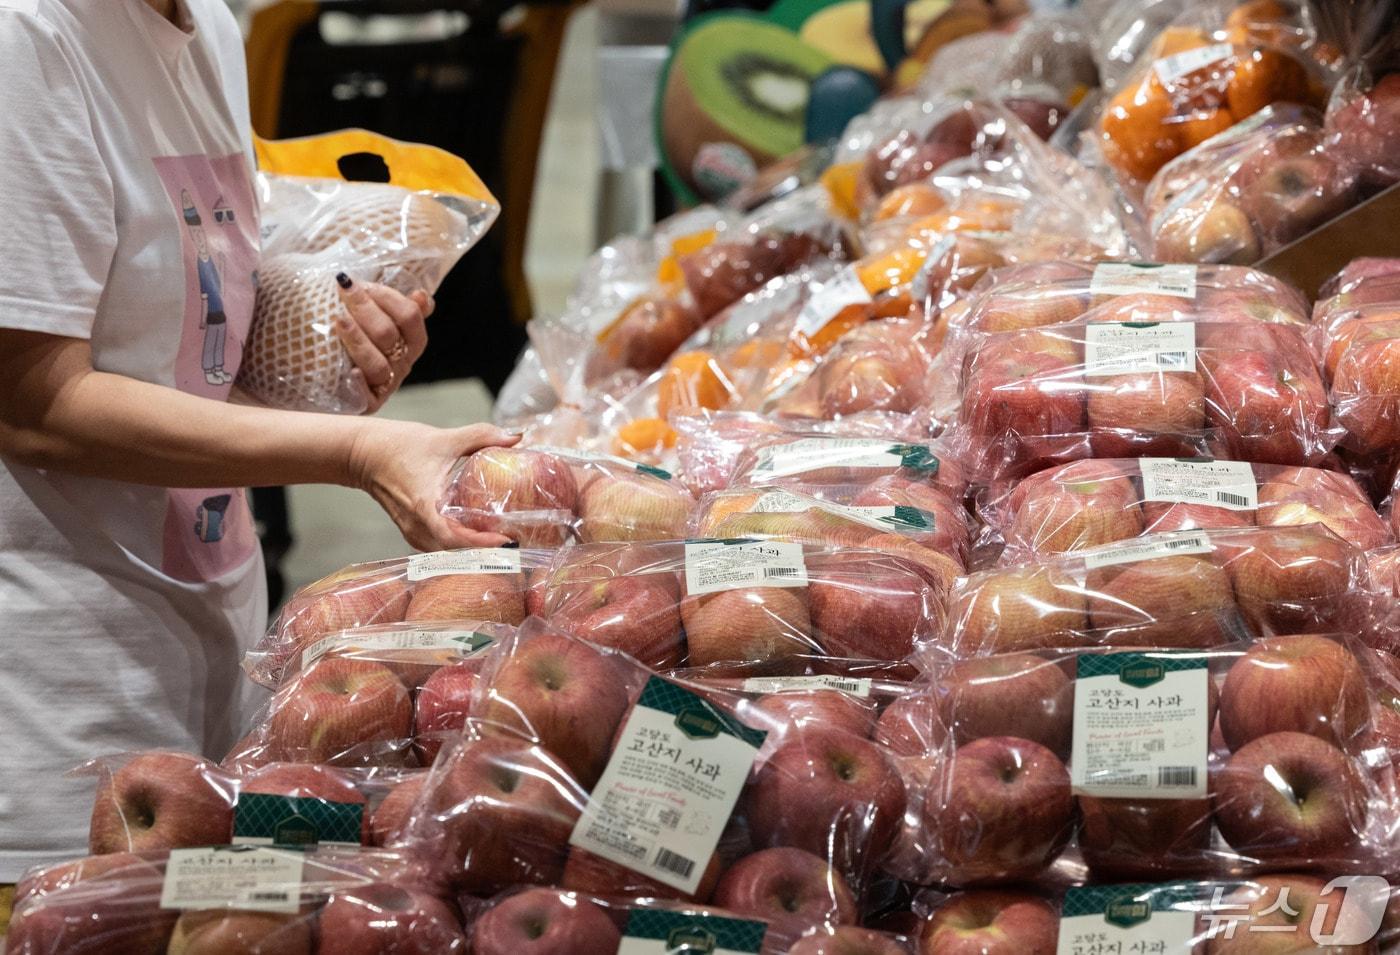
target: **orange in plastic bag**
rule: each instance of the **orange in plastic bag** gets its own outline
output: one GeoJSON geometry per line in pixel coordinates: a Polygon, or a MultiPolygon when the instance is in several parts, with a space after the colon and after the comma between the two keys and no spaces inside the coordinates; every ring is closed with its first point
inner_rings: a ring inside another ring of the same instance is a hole
{"type": "Polygon", "coordinates": [[[657,401],[660,418],[668,418],[673,410],[702,408],[714,410],[727,406],[734,395],[734,390],[712,355],[704,350],[676,354],[670,361],[659,383],[657,401]]]}

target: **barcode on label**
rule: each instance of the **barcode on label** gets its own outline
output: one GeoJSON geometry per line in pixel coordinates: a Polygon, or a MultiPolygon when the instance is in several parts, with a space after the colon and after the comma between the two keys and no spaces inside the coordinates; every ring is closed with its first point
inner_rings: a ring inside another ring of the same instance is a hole
{"type": "Polygon", "coordinates": [[[1194,549],[1200,546],[1199,540],[1195,537],[1189,537],[1180,539],[1163,541],[1162,545],[1165,549],[1170,550],[1186,549],[1189,548],[1194,549]]]}
{"type": "Polygon", "coordinates": [[[1176,369],[1186,367],[1190,357],[1188,353],[1183,351],[1177,351],[1173,352],[1159,352],[1155,353],[1159,367],[1171,369],[1176,369]]]}
{"type": "Polygon", "coordinates": [[[1149,776],[1143,773],[1106,772],[1094,774],[1092,781],[1096,787],[1120,787],[1143,788],[1147,787],[1149,783],[1149,776]]]}
{"type": "Polygon", "coordinates": [[[1225,504],[1229,504],[1241,507],[1248,507],[1250,503],[1250,499],[1246,496],[1223,491],[1216,491],[1216,500],[1225,504]]]}
{"type": "Polygon", "coordinates": [[[680,824],[681,820],[681,815],[679,811],[672,809],[666,809],[659,812],[657,818],[659,823],[669,829],[675,830],[680,824]]]}
{"type": "Polygon", "coordinates": [[[799,576],[802,572],[802,569],[794,567],[765,567],[763,570],[763,575],[765,579],[778,578],[790,578],[799,576]]]}
{"type": "Polygon", "coordinates": [[[285,902],[290,900],[290,894],[285,891],[251,891],[245,894],[246,901],[253,902],[285,902]]]}
{"type": "Polygon", "coordinates": [[[1158,768],[1158,787],[1195,787],[1197,783],[1197,768],[1193,766],[1166,766],[1158,768]]]}
{"type": "Polygon", "coordinates": [[[656,867],[672,873],[681,878],[688,879],[695,868],[695,862],[663,847],[658,851],[654,861],[656,867]]]}

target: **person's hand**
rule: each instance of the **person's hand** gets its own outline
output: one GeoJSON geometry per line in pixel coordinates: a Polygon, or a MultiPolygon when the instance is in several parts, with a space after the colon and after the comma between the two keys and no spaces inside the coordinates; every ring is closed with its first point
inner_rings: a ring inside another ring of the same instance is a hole
{"type": "Polygon", "coordinates": [[[401,384],[427,345],[425,321],[435,308],[433,298],[420,290],[406,296],[391,287],[375,283],[355,282],[343,272],[335,276],[346,310],[336,320],[336,331],[356,367],[351,373],[368,397],[368,413],[375,413],[401,384]]]}
{"type": "Polygon", "coordinates": [[[364,427],[351,453],[351,473],[354,484],[372,495],[400,529],[408,543],[420,550],[502,546],[510,539],[498,533],[472,530],[437,512],[450,470],[460,458],[485,447],[514,445],[521,436],[484,423],[453,429],[441,429],[408,421],[363,421],[364,427]]]}

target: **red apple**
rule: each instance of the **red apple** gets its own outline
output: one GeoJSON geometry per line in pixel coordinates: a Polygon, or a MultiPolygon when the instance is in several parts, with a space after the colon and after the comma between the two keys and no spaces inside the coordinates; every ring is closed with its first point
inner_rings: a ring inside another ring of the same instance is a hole
{"type": "Polygon", "coordinates": [[[135,757],[100,782],[91,818],[88,849],[94,854],[131,851],[138,852],[228,843],[231,834],[233,793],[230,779],[217,766],[197,757],[171,752],[150,752],[135,757]]]}
{"type": "Polygon", "coordinates": [[[1354,552],[1349,545],[1327,532],[1304,528],[1261,529],[1256,532],[1237,535],[1221,541],[1216,550],[1229,575],[1241,610],[1261,631],[1286,634],[1349,628],[1354,622],[1350,593],[1354,588],[1354,552]]]}
{"type": "Polygon", "coordinates": [[[132,852],[123,851],[90,856],[27,871],[15,886],[13,899],[16,906],[25,902],[31,895],[36,897],[62,891],[81,882],[107,877],[137,881],[145,879],[158,880],[163,877],[149,860],[132,852]]]}
{"type": "Polygon", "coordinates": [[[1220,429],[1233,456],[1241,460],[1281,464],[1299,464],[1316,457],[1324,442],[1330,416],[1325,389],[1312,364],[1287,365],[1275,354],[1259,351],[1236,351],[1211,364],[1207,382],[1207,407],[1209,424],[1220,429]]]}
{"type": "Polygon", "coordinates": [[[940,674],[938,680],[940,721],[952,728],[954,740],[961,745],[983,737],[1012,736],[1037,742],[1061,757],[1068,757],[1073,723],[1074,683],[1057,663],[1028,653],[1019,653],[967,659],[956,663],[940,674]]]}
{"type": "Polygon", "coordinates": [[[1338,421],[1348,430],[1350,443],[1361,453],[1382,453],[1400,442],[1400,323],[1387,323],[1368,329],[1364,336],[1358,335],[1337,363],[1332,395],[1338,421]]]}
{"type": "Polygon", "coordinates": [[[521,624],[526,614],[521,574],[449,574],[432,577],[417,583],[404,618],[408,621],[438,621],[461,620],[503,623],[513,625],[521,624]]]}
{"type": "Polygon", "coordinates": [[[1088,391],[1087,420],[1093,435],[1093,450],[1096,457],[1124,457],[1158,452],[1169,453],[1189,446],[1190,436],[1201,431],[1206,425],[1204,383],[1200,374],[1184,372],[1145,372],[1086,378],[1088,391]]]}
{"type": "Polygon", "coordinates": [[[1238,616],[1229,576],[1206,555],[1174,554],[1111,567],[1093,578],[1088,602],[1090,623],[1104,641],[1126,646],[1156,646],[1168,648],[1208,648],[1228,642],[1238,616]]]}
{"type": "Polygon", "coordinates": [[[681,606],[691,666],[703,666],[724,661],[766,662],[817,652],[818,648],[812,637],[807,588],[754,587],[687,596],[681,606]]]}
{"type": "Polygon", "coordinates": [[[1158,260],[1168,262],[1188,262],[1250,264],[1258,260],[1262,252],[1261,241],[1248,216],[1237,204],[1218,196],[1207,202],[1190,203],[1181,207],[1155,226],[1153,254],[1158,260]]]}
{"type": "Polygon", "coordinates": [[[949,880],[957,884],[1029,878],[1040,872],[1062,849],[1074,829],[1075,809],[1068,771],[1056,756],[1040,744],[1012,737],[985,737],[958,748],[953,755],[941,806],[931,807],[943,857],[951,868],[949,880]]]}
{"type": "Polygon", "coordinates": [[[1092,547],[1137,536],[1143,531],[1143,517],[1131,482],[1120,467],[1106,462],[1084,461],[1040,472],[1020,483],[1010,497],[1012,512],[1008,533],[1009,539],[1037,553],[1052,554],[1092,547]]]}
{"type": "Polygon", "coordinates": [[[1343,909],[1358,903],[1343,901],[1349,890],[1339,887],[1326,891],[1325,879],[1303,874],[1258,875],[1225,896],[1212,911],[1221,919],[1206,941],[1206,955],[1286,955],[1290,953],[1326,953],[1330,955],[1368,955],[1375,951],[1374,943],[1318,946],[1314,931],[1333,932],[1338,930],[1338,918],[1343,909]]]}
{"type": "Polygon", "coordinates": [[[16,955],[63,952],[69,955],[164,955],[178,912],[159,908],[162,873],[149,861],[123,853],[66,863],[29,876],[17,889],[6,940],[6,951],[16,955]]]}
{"type": "Polygon", "coordinates": [[[770,922],[770,936],[793,937],[814,926],[853,924],[859,919],[857,904],[844,878],[821,857],[797,848],[779,847],[761,850],[744,857],[724,871],[714,893],[714,903],[739,915],[763,919],[770,922]]]}
{"type": "Polygon", "coordinates": [[[1372,506],[1364,491],[1346,474],[1314,468],[1299,467],[1281,471],[1262,483],[1258,490],[1260,504],[1258,522],[1262,526],[1299,526],[1312,523],[1321,523],[1343,540],[1368,551],[1392,541],[1392,532],[1372,506]]]}
{"type": "Polygon", "coordinates": [[[1206,867],[1211,830],[1211,804],[1209,799],[1138,799],[1081,795],[1077,799],[1082,818],[1078,839],[1079,849],[1096,877],[1117,880],[1150,879],[1176,875],[1206,867]]]}
{"type": "Polygon", "coordinates": [[[279,628],[294,644],[301,645],[327,634],[368,624],[397,622],[404,619],[410,600],[409,584],[400,576],[363,575],[354,568],[347,569],[299,592],[290,599],[279,617],[279,628]]]}
{"type": "Polygon", "coordinates": [[[412,813],[428,777],[425,771],[407,777],[394,785],[372,814],[370,820],[370,845],[385,847],[398,845],[404,836],[412,813]]]}
{"type": "Polygon", "coordinates": [[[419,889],[383,883],[370,883],[333,894],[321,910],[318,920],[318,955],[446,955],[466,953],[466,944],[458,915],[442,900],[419,889]]]}
{"type": "Polygon", "coordinates": [[[486,448],[468,457],[453,489],[453,504],[467,511],[462,521],[474,529],[505,534],[525,546],[556,546],[565,540],[567,526],[562,519],[575,510],[579,489],[568,464],[547,453],[520,448],[486,448]]]}
{"type": "Polygon", "coordinates": [[[695,893],[687,895],[674,887],[651,878],[627,867],[603,858],[577,846],[572,846],[564,868],[561,884],[564,888],[597,896],[663,899],[702,903],[710,900],[722,870],[722,863],[718,853],[712,855],[695,893]]]}
{"type": "Polygon", "coordinates": [[[894,939],[873,930],[849,926],[840,926],[828,930],[822,929],[803,937],[787,949],[787,955],[906,955],[906,949],[894,939]]]}
{"type": "Polygon", "coordinates": [[[438,668],[419,690],[414,705],[414,748],[422,764],[430,766],[442,747],[444,738],[465,728],[470,715],[484,659],[479,656],[460,660],[438,668]]]}
{"type": "Polygon", "coordinates": [[[920,574],[902,562],[882,560],[862,551],[846,551],[812,556],[808,562],[811,620],[827,655],[892,661],[906,659],[913,651],[917,639],[931,637],[937,629],[942,603],[920,574]]]}
{"type": "Polygon", "coordinates": [[[578,510],[580,519],[579,536],[585,542],[629,541],[647,541],[683,538],[694,500],[680,484],[647,476],[600,474],[587,483],[579,497],[578,510]]]}
{"type": "Polygon", "coordinates": [[[1254,525],[1256,512],[1252,510],[1237,510],[1220,506],[1193,503],[1154,501],[1145,501],[1142,506],[1146,525],[1144,529],[1146,533],[1162,533],[1196,529],[1225,529],[1254,525]]]}
{"type": "Polygon", "coordinates": [[[1220,705],[1220,725],[1227,744],[1235,751],[1250,741],[1272,733],[1290,731],[1310,734],[1347,750],[1357,747],[1369,721],[1370,702],[1365,676],[1350,649],[1335,640],[1314,634],[1262,638],[1231,666],[1225,681],[1220,705]]]}
{"type": "MultiPolygon", "coordinates": [[[[1078,433],[1084,428],[1084,383],[1073,363],[1064,356],[1040,351],[1020,351],[1009,346],[976,360],[966,385],[962,415],[973,434],[985,439],[1001,439],[1008,435],[1030,437],[1078,433]]],[[[1006,335],[998,338],[1015,339],[1020,335],[1006,335]]]]}
{"type": "Polygon", "coordinates": [[[322,657],[274,696],[267,728],[267,751],[272,759],[290,762],[343,763],[378,762],[384,758],[381,750],[392,749],[411,736],[412,708],[409,692],[389,667],[371,661],[346,657],[322,657]]]}
{"type": "Polygon", "coordinates": [[[1367,188],[1379,188],[1400,179],[1400,165],[1396,159],[1400,152],[1400,74],[1392,73],[1382,77],[1368,92],[1356,95],[1326,118],[1332,148],[1354,168],[1358,170],[1367,188]]]}
{"type": "Polygon", "coordinates": [[[1051,564],[1016,567],[975,574],[960,583],[954,597],[950,617],[954,625],[954,641],[959,653],[998,653],[1083,644],[1088,625],[1085,587],[1064,571],[1051,564]]]}
{"type": "Polygon", "coordinates": [[[919,510],[932,522],[932,528],[908,533],[909,539],[935,551],[956,556],[960,560],[965,557],[970,541],[970,533],[965,510],[941,490],[921,482],[911,481],[894,474],[876,480],[861,490],[851,501],[853,506],[910,507],[919,510]]]}
{"type": "Polygon", "coordinates": [[[183,912],[176,922],[166,955],[312,955],[312,925],[309,916],[234,910],[196,910],[183,912]]]}
{"type": "Polygon", "coordinates": [[[1338,157],[1324,147],[1320,131],[1299,129],[1266,142],[1248,156],[1234,176],[1234,181],[1241,195],[1243,207],[1260,233],[1275,247],[1296,239],[1344,210],[1351,196],[1352,177],[1345,171],[1338,157]]]}
{"type": "Polygon", "coordinates": [[[892,701],[886,706],[875,727],[874,740],[897,757],[925,757],[946,739],[947,731],[938,713],[938,706],[932,693],[922,688],[915,688],[892,701]]]}
{"type": "Polygon", "coordinates": [[[1060,917],[1054,907],[1040,897],[1028,894],[995,890],[959,892],[948,898],[925,924],[919,938],[918,955],[1055,955],[1060,917]]]}
{"type": "Polygon", "coordinates": [[[452,863],[454,886],[472,894],[487,894],[515,884],[557,884],[562,876],[568,840],[587,797],[565,769],[542,750],[512,739],[492,738],[472,742],[454,751],[452,757],[435,770],[434,789],[424,796],[425,811],[432,818],[413,833],[427,840],[431,832],[434,851],[452,863]]]}
{"type": "Polygon", "coordinates": [[[771,723],[776,734],[783,735],[788,729],[799,730],[814,728],[823,728],[844,731],[862,737],[869,737],[874,722],[875,706],[871,701],[833,688],[791,689],[762,695],[753,702],[752,709],[762,714],[760,726],[766,727],[771,723]]]}
{"type": "Polygon", "coordinates": [[[1298,732],[1279,732],[1254,739],[1235,752],[1214,783],[1215,821],[1223,837],[1234,849],[1247,856],[1276,863],[1287,861],[1301,863],[1315,859],[1343,856],[1357,843],[1367,817],[1366,792],[1363,780],[1352,760],[1341,750],[1317,737],[1298,732]]]}
{"type": "Polygon", "coordinates": [[[561,628],[593,642],[621,650],[647,666],[659,669],[671,669],[681,664],[685,650],[679,607],[679,594],[673,573],[667,570],[653,573],[642,572],[574,581],[553,591],[548,599],[548,618],[561,628]]]}
{"type": "Polygon", "coordinates": [[[890,757],[868,740],[837,729],[807,728],[788,737],[757,772],[746,796],[748,824],[755,844],[762,846],[792,846],[829,857],[841,871],[859,871],[875,862],[890,845],[905,808],[906,797],[902,781],[890,757]],[[797,804],[803,806],[801,813],[791,811],[797,804]]]}
{"type": "Polygon", "coordinates": [[[622,936],[608,913],[594,902],[549,889],[529,889],[496,903],[476,921],[471,934],[472,955],[578,955],[585,952],[609,953],[617,951],[622,936]]]}
{"type": "Polygon", "coordinates": [[[254,769],[239,781],[239,799],[250,794],[262,794],[288,797],[289,803],[285,812],[306,815],[289,800],[317,800],[323,803],[361,807],[361,825],[360,842],[367,844],[369,839],[369,816],[366,797],[348,777],[328,767],[293,763],[277,763],[254,769]]]}
{"type": "Polygon", "coordinates": [[[660,368],[666,360],[704,321],[687,303],[648,295],[636,300],[627,306],[617,320],[599,335],[600,349],[613,363],[648,374],[660,368]]]}

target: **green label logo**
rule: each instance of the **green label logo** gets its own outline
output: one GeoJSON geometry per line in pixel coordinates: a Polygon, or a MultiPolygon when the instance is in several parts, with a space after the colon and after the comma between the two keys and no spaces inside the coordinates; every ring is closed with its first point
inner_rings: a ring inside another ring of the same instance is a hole
{"type": "Polygon", "coordinates": [[[666,944],[668,953],[695,953],[695,955],[709,955],[714,952],[717,946],[717,940],[713,933],[697,926],[684,926],[673,930],[667,935],[666,944]]]}
{"type": "Polygon", "coordinates": [[[1122,322],[1124,323],[1119,323],[1121,327],[1133,329],[1143,329],[1157,327],[1160,323],[1158,322],[1122,322]]]}
{"type": "Polygon", "coordinates": [[[695,710],[686,710],[676,716],[675,725],[690,739],[709,739],[718,736],[721,730],[721,725],[718,720],[703,712],[695,710]]]}
{"type": "Polygon", "coordinates": [[[928,446],[912,444],[896,444],[891,447],[891,452],[897,454],[901,457],[901,467],[921,471],[931,475],[936,475],[939,469],[939,460],[928,446]]]}
{"type": "Polygon", "coordinates": [[[313,797],[296,797],[259,793],[241,793],[234,809],[233,839],[236,843],[265,842],[284,847],[313,847],[321,843],[360,845],[362,833],[364,805],[329,801],[313,797]]]}
{"type": "Polygon", "coordinates": [[[1152,906],[1150,900],[1124,896],[1112,900],[1107,903],[1104,910],[1104,919],[1110,924],[1123,929],[1127,929],[1147,921],[1152,915],[1152,906]]]}
{"type": "Polygon", "coordinates": [[[1166,670],[1161,662],[1149,660],[1141,660],[1125,664],[1119,673],[1119,680],[1127,685],[1142,689],[1161,681],[1164,677],[1166,670]]]}

